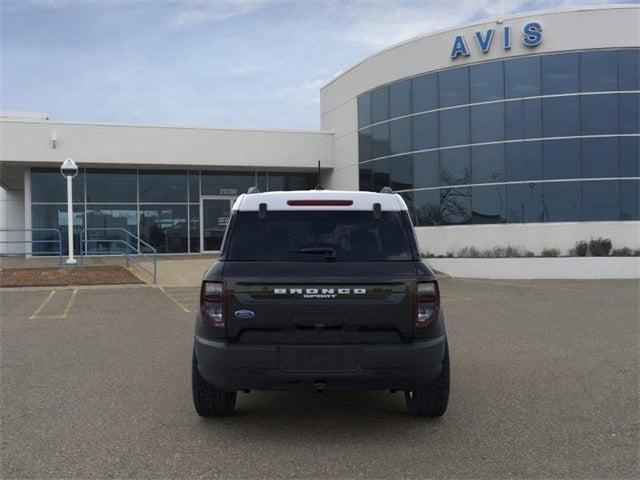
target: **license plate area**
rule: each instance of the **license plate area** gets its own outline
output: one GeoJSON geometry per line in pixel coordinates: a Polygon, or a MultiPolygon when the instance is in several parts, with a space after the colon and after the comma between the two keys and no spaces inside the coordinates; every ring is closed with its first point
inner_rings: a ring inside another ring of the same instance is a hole
{"type": "Polygon", "coordinates": [[[279,365],[282,370],[289,371],[303,372],[340,371],[353,371],[359,369],[360,348],[351,346],[347,347],[321,346],[284,346],[279,348],[279,365]]]}

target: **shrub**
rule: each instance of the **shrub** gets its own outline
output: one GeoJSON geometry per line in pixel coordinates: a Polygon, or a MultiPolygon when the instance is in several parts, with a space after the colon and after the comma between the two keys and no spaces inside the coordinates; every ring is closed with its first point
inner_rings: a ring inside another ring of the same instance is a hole
{"type": "Polygon", "coordinates": [[[634,256],[634,252],[631,248],[627,247],[622,247],[624,248],[614,249],[610,252],[612,256],[621,256],[625,257],[634,256]]]}
{"type": "Polygon", "coordinates": [[[534,252],[530,251],[526,251],[525,254],[526,257],[535,257],[535,256],[534,252]]]}
{"type": "Polygon", "coordinates": [[[556,248],[546,248],[542,250],[541,256],[544,257],[556,257],[560,256],[560,250],[556,248]]]}
{"type": "Polygon", "coordinates": [[[421,256],[424,258],[433,258],[436,256],[433,253],[429,252],[421,252],[421,256]]]}
{"type": "Polygon", "coordinates": [[[593,256],[608,256],[612,248],[612,244],[610,239],[606,238],[600,238],[595,239],[591,239],[589,243],[589,250],[593,256]]]}
{"type": "Polygon", "coordinates": [[[589,248],[589,246],[588,242],[584,241],[580,241],[576,242],[574,249],[575,253],[575,255],[582,257],[586,256],[588,252],[589,248]]]}

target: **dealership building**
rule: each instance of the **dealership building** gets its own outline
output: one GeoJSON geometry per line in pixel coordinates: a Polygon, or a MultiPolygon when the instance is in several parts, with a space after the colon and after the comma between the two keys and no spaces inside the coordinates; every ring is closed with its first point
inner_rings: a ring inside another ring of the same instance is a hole
{"type": "MultiPolygon", "coordinates": [[[[544,247],[559,248],[565,253],[579,240],[608,236],[616,247],[640,248],[640,6],[624,5],[528,13],[421,36],[382,50],[340,74],[321,89],[321,131],[300,131],[199,128],[71,122],[48,119],[44,114],[6,113],[0,121],[0,184],[3,188],[0,209],[0,229],[58,228],[66,235],[66,187],[58,167],[66,157],[72,157],[81,168],[74,180],[74,225],[77,243],[84,228],[87,236],[108,234],[96,228],[123,228],[154,246],[161,253],[197,253],[218,251],[233,200],[253,185],[264,191],[315,188],[317,163],[321,161],[323,186],[333,189],[378,191],[386,185],[401,195],[409,206],[423,252],[444,254],[468,247],[517,246],[539,254],[544,247]]],[[[3,237],[47,238],[48,232],[3,232],[3,237]]],[[[33,253],[46,253],[52,244],[11,245],[33,253]]]]}

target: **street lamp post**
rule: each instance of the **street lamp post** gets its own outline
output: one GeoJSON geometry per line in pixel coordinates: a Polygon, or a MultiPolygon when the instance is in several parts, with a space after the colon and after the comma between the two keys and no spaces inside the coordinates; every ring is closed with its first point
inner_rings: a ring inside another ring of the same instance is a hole
{"type": "Polygon", "coordinates": [[[78,167],[72,158],[66,158],[62,164],[60,169],[62,175],[66,178],[67,184],[67,212],[68,234],[68,243],[69,255],[66,261],[66,265],[74,265],[78,262],[74,257],[73,230],[73,206],[72,183],[72,179],[78,174],[78,167]]]}

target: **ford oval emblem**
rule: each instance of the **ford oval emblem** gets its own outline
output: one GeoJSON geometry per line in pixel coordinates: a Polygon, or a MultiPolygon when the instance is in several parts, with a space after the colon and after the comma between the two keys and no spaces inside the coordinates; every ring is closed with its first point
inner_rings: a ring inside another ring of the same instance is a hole
{"type": "Polygon", "coordinates": [[[238,310],[234,312],[235,317],[241,319],[249,319],[254,317],[255,313],[251,310],[244,309],[242,310],[238,310]]]}

